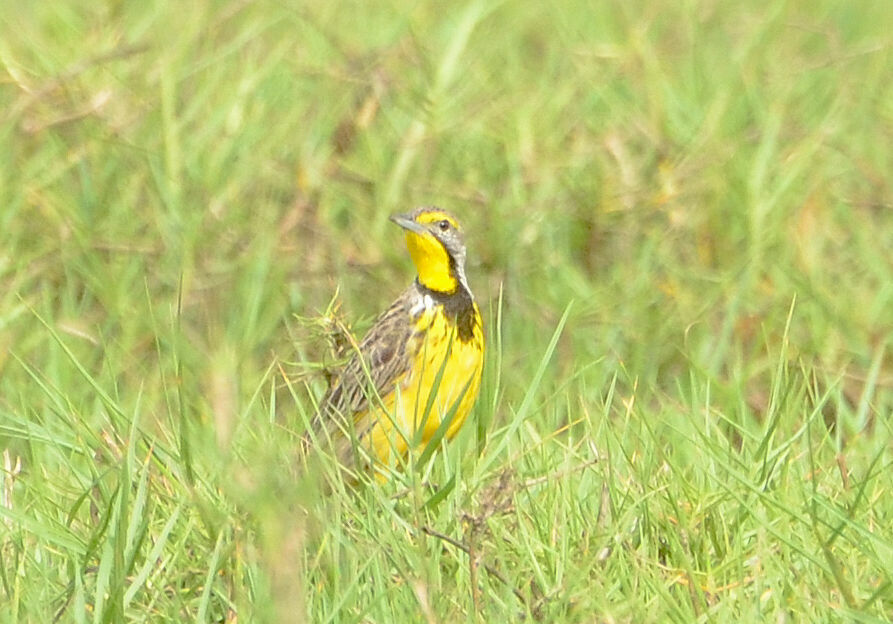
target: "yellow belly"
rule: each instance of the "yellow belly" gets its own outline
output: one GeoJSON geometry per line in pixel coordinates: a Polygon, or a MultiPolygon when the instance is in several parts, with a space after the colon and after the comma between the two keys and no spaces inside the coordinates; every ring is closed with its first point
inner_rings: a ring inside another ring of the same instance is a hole
{"type": "Polygon", "coordinates": [[[480,322],[475,322],[473,336],[464,342],[456,334],[456,327],[436,308],[424,311],[416,323],[418,332],[412,350],[415,354],[412,366],[393,392],[382,397],[382,407],[376,410],[375,423],[367,438],[367,449],[374,460],[385,465],[393,465],[397,457],[403,457],[411,450],[421,451],[431,442],[439,428],[444,424],[444,437],[449,440],[460,430],[478,397],[483,362],[484,340],[480,322]]]}

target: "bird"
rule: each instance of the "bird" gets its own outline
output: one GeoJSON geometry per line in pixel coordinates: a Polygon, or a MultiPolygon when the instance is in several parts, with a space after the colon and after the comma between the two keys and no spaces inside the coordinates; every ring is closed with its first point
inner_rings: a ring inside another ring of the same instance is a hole
{"type": "Polygon", "coordinates": [[[327,447],[341,466],[350,470],[352,475],[371,470],[383,481],[408,454],[453,438],[464,424],[478,397],[483,367],[485,344],[482,317],[465,273],[466,247],[462,228],[453,214],[435,206],[422,206],[408,213],[392,215],[389,219],[403,229],[406,246],[418,276],[376,320],[324,394],[304,440],[310,445],[327,447]]]}

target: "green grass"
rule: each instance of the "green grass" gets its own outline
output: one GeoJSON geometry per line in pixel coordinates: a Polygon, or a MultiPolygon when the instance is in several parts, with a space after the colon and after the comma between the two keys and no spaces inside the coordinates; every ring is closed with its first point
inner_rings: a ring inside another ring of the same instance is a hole
{"type": "Polygon", "coordinates": [[[389,622],[800,622],[893,620],[893,63],[893,15],[886,0],[860,2],[473,2],[449,8],[420,3],[102,2],[7,2],[0,21],[0,622],[236,621],[389,622]],[[297,442],[333,363],[334,319],[361,333],[413,276],[399,233],[386,216],[425,203],[452,208],[469,229],[470,280],[487,318],[487,368],[474,418],[443,454],[384,483],[322,495],[319,480],[296,470],[297,442]]]}

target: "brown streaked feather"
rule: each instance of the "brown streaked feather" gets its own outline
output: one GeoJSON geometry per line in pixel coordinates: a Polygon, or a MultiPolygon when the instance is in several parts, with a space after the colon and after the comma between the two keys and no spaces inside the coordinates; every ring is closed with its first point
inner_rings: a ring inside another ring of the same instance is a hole
{"type": "Polygon", "coordinates": [[[346,451],[350,450],[350,429],[354,428],[353,435],[361,440],[373,423],[365,424],[352,422],[355,415],[368,409],[377,396],[383,397],[392,392],[400,379],[409,371],[412,361],[412,355],[406,351],[414,331],[414,325],[411,321],[411,309],[421,295],[416,284],[412,285],[378,318],[323,398],[311,426],[311,432],[321,441],[330,440],[336,444],[336,453],[342,461],[347,460],[346,451]]]}

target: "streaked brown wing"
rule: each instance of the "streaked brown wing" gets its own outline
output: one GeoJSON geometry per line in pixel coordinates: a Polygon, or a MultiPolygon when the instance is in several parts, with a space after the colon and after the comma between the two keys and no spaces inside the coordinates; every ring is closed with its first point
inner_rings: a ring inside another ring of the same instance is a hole
{"type": "MultiPolygon", "coordinates": [[[[349,427],[354,427],[353,416],[367,410],[377,395],[383,397],[390,393],[399,379],[409,371],[412,362],[407,347],[414,330],[410,317],[412,302],[417,293],[413,287],[405,292],[380,316],[359,345],[359,352],[353,355],[324,397],[312,424],[313,434],[320,440],[350,437],[349,427]]],[[[356,438],[362,438],[366,431],[355,431],[356,438]]]]}

